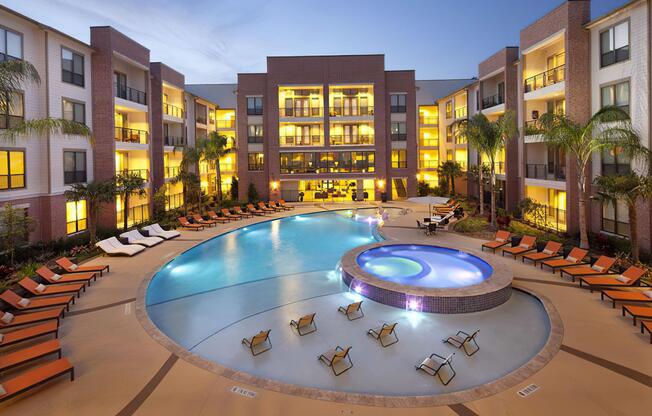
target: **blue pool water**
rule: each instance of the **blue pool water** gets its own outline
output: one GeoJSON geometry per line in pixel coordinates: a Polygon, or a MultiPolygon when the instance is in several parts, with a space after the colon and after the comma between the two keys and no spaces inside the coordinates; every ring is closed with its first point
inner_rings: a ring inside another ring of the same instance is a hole
{"type": "Polygon", "coordinates": [[[413,244],[398,244],[370,249],[360,254],[357,259],[359,266],[369,273],[381,279],[406,285],[433,288],[453,288],[473,285],[481,283],[492,275],[493,269],[489,264],[477,257],[462,251],[442,247],[413,244]]]}

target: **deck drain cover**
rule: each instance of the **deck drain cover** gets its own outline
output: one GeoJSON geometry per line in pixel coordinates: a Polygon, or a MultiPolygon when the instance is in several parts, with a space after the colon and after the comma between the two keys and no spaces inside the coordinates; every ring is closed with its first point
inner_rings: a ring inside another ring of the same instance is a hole
{"type": "Polygon", "coordinates": [[[531,384],[517,392],[520,397],[526,397],[530,395],[539,389],[539,386],[535,384],[531,384]]]}

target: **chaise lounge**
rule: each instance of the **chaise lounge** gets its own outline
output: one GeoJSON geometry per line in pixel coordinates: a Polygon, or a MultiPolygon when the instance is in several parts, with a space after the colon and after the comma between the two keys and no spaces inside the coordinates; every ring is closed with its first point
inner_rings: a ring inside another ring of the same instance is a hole
{"type": "Polygon", "coordinates": [[[92,280],[96,280],[97,274],[93,272],[82,273],[78,273],[66,274],[62,275],[55,273],[45,266],[43,266],[36,270],[36,274],[51,284],[76,283],[82,283],[90,285],[92,280]]]}
{"type": "Polygon", "coordinates": [[[271,349],[272,347],[271,341],[269,337],[270,329],[265,331],[261,331],[250,339],[243,338],[241,343],[249,348],[253,356],[256,356],[271,349]],[[264,349],[256,351],[256,347],[260,346],[264,349]]]}
{"type": "Polygon", "coordinates": [[[192,217],[194,221],[198,224],[206,225],[211,226],[217,226],[217,221],[213,220],[206,220],[199,214],[193,214],[192,217]]]}
{"type": "Polygon", "coordinates": [[[167,240],[178,237],[182,234],[175,230],[165,230],[157,223],[146,226],[141,229],[147,232],[150,236],[162,238],[167,240]]]}
{"type": "Polygon", "coordinates": [[[541,252],[530,253],[522,255],[522,261],[525,262],[525,259],[531,260],[536,267],[537,262],[559,257],[559,252],[562,248],[562,244],[558,242],[552,241],[548,241],[545,247],[541,252]]]}
{"type": "Polygon", "coordinates": [[[265,212],[261,210],[257,209],[252,205],[254,204],[247,204],[247,209],[251,214],[259,216],[265,215],[265,212]]]}
{"type": "Polygon", "coordinates": [[[138,230],[134,229],[120,234],[121,238],[127,239],[129,244],[136,244],[144,246],[149,248],[159,244],[165,240],[163,238],[151,236],[152,237],[146,237],[139,233],[138,230]]]}
{"type": "Polygon", "coordinates": [[[38,283],[28,277],[26,277],[18,282],[20,286],[34,296],[41,296],[65,294],[75,294],[79,299],[81,290],[85,290],[85,283],[79,283],[55,285],[46,285],[38,283]]]}
{"type": "Polygon", "coordinates": [[[29,311],[60,306],[64,306],[68,312],[71,301],[74,304],[74,296],[70,295],[46,298],[30,298],[30,299],[21,297],[11,290],[5,290],[0,296],[0,300],[1,300],[8,304],[13,308],[20,311],[29,311]]]}
{"type": "Polygon", "coordinates": [[[45,357],[52,354],[57,354],[58,358],[61,358],[61,346],[58,339],[55,339],[43,342],[20,349],[9,352],[0,356],[0,372],[2,372],[23,364],[45,357]]]}
{"type": "Polygon", "coordinates": [[[603,276],[585,277],[580,277],[580,288],[584,282],[584,284],[588,285],[591,292],[592,293],[596,287],[629,287],[638,285],[642,277],[645,273],[645,271],[635,266],[631,266],[621,274],[614,277],[603,276]]]}
{"type": "Polygon", "coordinates": [[[452,359],[455,354],[456,353],[452,353],[446,357],[434,353],[425,358],[419,365],[415,366],[416,370],[421,370],[432,376],[438,376],[438,377],[444,386],[448,385],[456,375],[456,373],[452,366],[452,359]],[[441,375],[441,371],[444,367],[448,367],[453,374],[445,381],[441,375]]]}
{"type": "Polygon", "coordinates": [[[553,275],[557,269],[565,267],[581,265],[588,264],[582,260],[588,255],[588,250],[581,249],[575,246],[569,253],[565,259],[555,259],[545,260],[539,263],[542,270],[544,265],[552,269],[553,275]]]}
{"type": "Polygon", "coordinates": [[[536,250],[536,237],[532,236],[524,235],[521,239],[518,246],[512,247],[503,248],[502,253],[503,257],[507,253],[512,255],[515,260],[517,256],[524,254],[531,251],[536,250]]]}
{"type": "Polygon", "coordinates": [[[21,393],[31,389],[65,374],[70,374],[70,380],[74,381],[74,367],[65,357],[57,360],[29,370],[3,382],[0,386],[0,402],[11,398],[21,393]]]}
{"type": "Polygon", "coordinates": [[[51,334],[55,334],[55,338],[58,338],[58,321],[50,321],[41,324],[0,334],[0,348],[25,341],[31,340],[35,338],[51,334]]]}
{"type": "Polygon", "coordinates": [[[242,216],[244,218],[253,218],[254,215],[252,213],[243,211],[240,206],[237,206],[233,207],[233,212],[234,210],[235,214],[242,216]]]}
{"type": "Polygon", "coordinates": [[[448,343],[459,349],[463,348],[467,356],[471,356],[479,351],[480,347],[477,343],[476,338],[480,331],[481,330],[476,330],[473,334],[469,334],[463,331],[458,331],[456,335],[449,337],[443,340],[444,343],[448,343]],[[475,348],[471,350],[467,349],[467,346],[471,344],[472,342],[475,348]]]}
{"type": "Polygon", "coordinates": [[[576,278],[593,275],[599,275],[610,274],[609,270],[615,263],[616,259],[602,255],[598,259],[592,266],[587,265],[561,268],[560,273],[561,278],[565,274],[571,276],[573,283],[576,278]]]}
{"type": "Polygon", "coordinates": [[[355,302],[350,304],[345,307],[341,305],[338,309],[338,311],[344,313],[348,320],[352,321],[364,317],[364,314],[361,308],[362,301],[358,301],[360,302],[355,302]]]}
{"type": "Polygon", "coordinates": [[[126,245],[121,243],[116,237],[110,237],[110,238],[97,242],[96,246],[103,250],[107,255],[123,255],[132,256],[139,253],[146,249],[142,245],[130,244],[126,245]]]}
{"type": "Polygon", "coordinates": [[[630,314],[633,318],[633,325],[636,326],[636,322],[637,318],[647,319],[652,319],[652,307],[637,306],[631,305],[622,305],[622,316],[626,316],[626,312],[630,314]]]}
{"type": "Polygon", "coordinates": [[[283,199],[281,199],[277,201],[279,205],[280,205],[285,208],[289,210],[291,210],[295,209],[295,207],[287,204],[283,199]]]}
{"type": "Polygon", "coordinates": [[[338,345],[334,348],[318,356],[318,360],[324,363],[331,368],[335,376],[338,376],[352,368],[353,364],[349,352],[352,347],[348,345],[345,349],[338,345]],[[335,367],[338,363],[345,363],[348,361],[347,366],[343,369],[338,371],[335,367]]]}
{"type": "Polygon", "coordinates": [[[187,229],[192,229],[198,231],[202,230],[206,227],[204,225],[191,223],[188,221],[186,217],[179,217],[178,220],[181,226],[187,229]]]}
{"type": "Polygon", "coordinates": [[[648,303],[652,304],[652,290],[640,291],[632,291],[610,290],[601,290],[601,300],[609,299],[612,303],[612,308],[615,308],[616,302],[631,303],[648,303]]]}
{"type": "Polygon", "coordinates": [[[56,260],[55,263],[64,270],[68,273],[79,273],[92,272],[96,273],[99,272],[101,277],[104,271],[108,273],[110,269],[109,265],[79,265],[74,263],[66,257],[63,257],[56,260]]]}
{"type": "Polygon", "coordinates": [[[29,313],[15,315],[9,312],[0,311],[0,329],[36,323],[52,320],[56,320],[58,326],[59,320],[63,317],[64,307],[59,307],[59,308],[29,313]]]}
{"type": "Polygon", "coordinates": [[[258,205],[258,209],[262,210],[264,212],[271,214],[275,212],[276,211],[272,208],[267,207],[263,202],[259,202],[258,205]]]}
{"type": "Polygon", "coordinates": [[[317,329],[315,321],[315,313],[314,313],[303,316],[297,320],[290,320],[290,326],[294,327],[297,331],[300,336],[306,335],[315,332],[317,329]]]}
{"type": "Polygon", "coordinates": [[[389,323],[385,323],[381,326],[383,327],[368,329],[367,334],[378,340],[383,347],[387,347],[396,343],[399,341],[398,337],[395,330],[397,323],[387,324],[389,323]],[[386,344],[384,340],[389,337],[392,340],[386,344]]]}

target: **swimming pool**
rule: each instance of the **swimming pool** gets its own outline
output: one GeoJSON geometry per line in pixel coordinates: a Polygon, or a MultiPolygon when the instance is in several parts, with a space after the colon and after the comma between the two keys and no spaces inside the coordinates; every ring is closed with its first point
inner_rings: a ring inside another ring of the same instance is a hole
{"type": "Polygon", "coordinates": [[[415,244],[394,244],[370,249],[358,255],[357,262],[362,269],[379,278],[401,284],[429,288],[449,288],[469,286],[481,283],[492,275],[493,269],[487,262],[475,256],[462,251],[443,247],[415,244]]]}

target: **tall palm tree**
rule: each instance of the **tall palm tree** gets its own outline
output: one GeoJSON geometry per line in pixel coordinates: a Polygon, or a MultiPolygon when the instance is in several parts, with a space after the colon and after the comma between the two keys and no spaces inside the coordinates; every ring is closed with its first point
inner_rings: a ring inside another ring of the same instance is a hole
{"type": "MultiPolygon", "coordinates": [[[[184,212],[187,216],[188,212],[188,198],[190,194],[200,186],[200,181],[199,177],[195,173],[187,171],[183,165],[180,169],[178,174],[170,181],[175,184],[180,182],[182,185],[182,191],[184,210],[184,212]]],[[[200,196],[201,199],[201,190],[199,190],[200,196]]]]}
{"type": "Polygon", "coordinates": [[[618,175],[598,176],[595,180],[596,185],[600,188],[598,194],[600,199],[610,201],[615,204],[617,200],[624,201],[628,208],[630,232],[631,251],[634,262],[639,261],[639,252],[637,210],[636,205],[638,201],[652,198],[652,177],[649,175],[640,175],[636,173],[632,173],[625,175],[618,175]]]}
{"type": "Polygon", "coordinates": [[[88,213],[88,224],[90,243],[92,246],[96,241],[96,233],[100,206],[104,203],[112,202],[115,197],[116,189],[114,181],[94,181],[86,183],[79,183],[71,185],[70,189],[65,191],[65,196],[68,200],[78,202],[76,201],[85,200],[88,213]]]}
{"type": "Polygon", "coordinates": [[[212,131],[207,139],[199,141],[196,146],[197,150],[201,153],[201,157],[211,165],[215,165],[216,181],[216,201],[218,205],[221,205],[223,197],[221,175],[220,159],[230,153],[232,149],[227,147],[229,139],[225,136],[212,131]]]}
{"type": "MultiPolygon", "coordinates": [[[[201,182],[199,175],[195,173],[202,157],[202,150],[196,146],[184,148],[180,165],[179,175],[175,178],[177,182],[182,182],[184,187],[184,205],[186,205],[185,210],[187,214],[186,196],[196,190],[198,199],[198,212],[201,212],[202,201],[201,182]]],[[[201,142],[206,139],[197,139],[201,142]]]]}
{"type": "Polygon", "coordinates": [[[585,248],[589,247],[586,212],[587,200],[587,185],[588,165],[595,152],[600,153],[605,150],[612,150],[620,152],[632,159],[636,159],[650,152],[642,145],[640,137],[633,128],[628,113],[619,108],[608,106],[598,111],[585,123],[577,123],[565,115],[552,112],[542,115],[537,123],[541,129],[544,140],[550,145],[561,149],[574,160],[577,168],[577,186],[579,197],[579,213],[580,247],[585,248]]]}
{"type": "Polygon", "coordinates": [[[123,208],[123,229],[128,230],[128,214],[129,200],[131,196],[143,196],[146,194],[145,185],[146,180],[138,173],[134,172],[127,172],[116,175],[115,179],[116,193],[121,196],[123,208]]]}
{"type": "Polygon", "coordinates": [[[446,181],[450,183],[450,194],[455,196],[455,185],[454,181],[456,177],[460,177],[464,175],[464,172],[461,165],[455,161],[447,161],[438,166],[438,175],[446,178],[446,181]]]}
{"type": "MultiPolygon", "coordinates": [[[[17,138],[30,134],[41,136],[51,133],[58,133],[85,137],[92,141],[92,133],[86,125],[73,121],[60,118],[45,118],[39,119],[23,120],[14,125],[7,126],[0,134],[0,140],[11,143],[15,142],[17,138]]],[[[0,63],[0,108],[4,111],[13,108],[13,97],[24,90],[26,84],[40,84],[41,80],[37,70],[32,64],[24,60],[7,60],[0,63]]]]}
{"type": "MultiPolygon", "coordinates": [[[[466,137],[470,146],[474,146],[480,155],[486,157],[489,161],[490,186],[491,198],[491,224],[495,229],[496,223],[496,177],[495,166],[496,158],[500,152],[504,149],[508,141],[515,137],[518,132],[515,115],[512,111],[507,111],[495,121],[489,121],[485,115],[480,113],[468,119],[461,120],[456,123],[456,136],[466,137]]],[[[478,170],[480,183],[482,183],[482,169],[478,170]]],[[[480,192],[481,197],[480,202],[482,207],[483,203],[482,188],[480,192]]]]}

